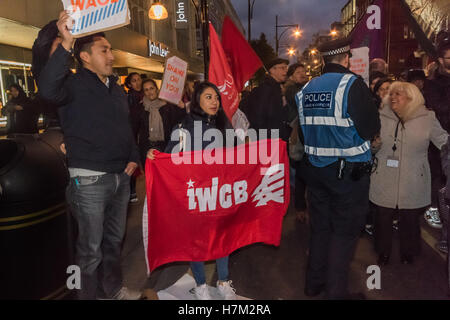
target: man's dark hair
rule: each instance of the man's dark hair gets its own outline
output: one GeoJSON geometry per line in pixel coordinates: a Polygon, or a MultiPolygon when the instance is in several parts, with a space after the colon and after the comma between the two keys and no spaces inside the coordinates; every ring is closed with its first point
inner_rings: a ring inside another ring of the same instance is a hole
{"type": "Polygon", "coordinates": [[[438,57],[442,58],[444,57],[446,52],[449,50],[450,50],[450,42],[443,44],[442,45],[438,47],[438,57]]]}
{"type": "Polygon", "coordinates": [[[105,34],[103,32],[99,32],[94,34],[83,37],[80,38],[76,40],[74,47],[74,55],[80,66],[83,66],[83,63],[80,57],[80,53],[84,51],[89,53],[89,54],[93,53],[91,52],[92,44],[99,39],[96,39],[101,37],[106,38],[105,34]]]}
{"type": "Polygon", "coordinates": [[[339,55],[323,56],[323,57],[325,64],[332,63],[340,63],[346,56],[350,54],[348,51],[347,53],[337,54],[339,55]]]}
{"type": "Polygon", "coordinates": [[[373,84],[371,83],[376,79],[386,78],[384,77],[388,76],[382,72],[378,71],[374,71],[369,74],[369,84],[373,84]]]}

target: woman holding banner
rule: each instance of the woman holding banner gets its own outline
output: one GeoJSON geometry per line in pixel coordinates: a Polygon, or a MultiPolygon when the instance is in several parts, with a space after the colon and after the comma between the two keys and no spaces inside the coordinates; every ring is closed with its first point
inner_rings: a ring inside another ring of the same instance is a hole
{"type": "MultiPolygon", "coordinates": [[[[203,136],[208,129],[217,129],[222,132],[225,138],[225,129],[232,128],[223,110],[220,93],[219,89],[214,84],[207,82],[201,82],[195,86],[190,107],[190,113],[186,115],[185,119],[175,130],[181,129],[188,132],[191,139],[190,143],[181,143],[178,140],[169,142],[165,150],[166,153],[175,153],[183,151],[196,151],[195,146],[201,146],[202,151],[207,146],[211,147],[211,141],[204,141],[203,136]],[[201,130],[194,130],[194,125],[197,129],[200,122],[201,124],[201,130]]],[[[228,267],[229,256],[216,259],[217,271],[218,275],[217,288],[220,295],[226,300],[236,300],[235,290],[231,285],[232,281],[228,279],[229,268],[228,267]]],[[[198,300],[212,300],[206,282],[204,266],[204,262],[191,262],[190,266],[196,282],[195,295],[198,300]]],[[[155,159],[154,153],[155,149],[150,149],[147,155],[148,159],[155,159]]],[[[224,147],[216,143],[215,148],[224,147]]]]}

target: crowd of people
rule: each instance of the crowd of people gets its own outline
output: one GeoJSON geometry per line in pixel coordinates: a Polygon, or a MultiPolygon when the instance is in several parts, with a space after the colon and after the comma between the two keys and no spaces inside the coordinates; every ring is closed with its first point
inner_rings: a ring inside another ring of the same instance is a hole
{"type": "MultiPolygon", "coordinates": [[[[324,292],[329,299],[363,298],[347,291],[349,267],[358,238],[364,230],[372,237],[380,266],[390,263],[393,234],[398,229],[400,244],[401,264],[412,264],[420,251],[420,216],[424,214],[430,226],[443,228],[438,250],[448,253],[448,236],[447,227],[450,193],[446,186],[449,164],[448,131],[450,127],[450,41],[448,32],[440,35],[437,45],[438,60],[427,76],[423,70],[408,70],[403,80],[388,74],[388,66],[382,59],[374,59],[371,63],[369,84],[349,70],[350,47],[347,39],[332,41],[319,48],[325,64],[322,76],[310,80],[304,65],[277,58],[266,64],[267,76],[259,86],[243,95],[240,106],[254,129],[278,130],[279,137],[287,142],[291,168],[295,171],[294,200],[297,221],[310,225],[311,231],[305,289],[306,296],[316,296],[324,292]],[[317,94],[325,94],[326,99],[315,99],[317,94]]],[[[145,170],[146,158],[155,159],[155,150],[165,152],[190,151],[170,140],[172,129],[183,128],[195,139],[194,121],[201,121],[203,130],[214,128],[222,131],[232,127],[224,112],[219,89],[207,80],[193,86],[187,82],[182,100],[175,105],[159,99],[157,82],[134,72],[127,76],[124,90],[118,83],[112,69],[114,59],[109,42],[102,32],[75,40],[67,28],[68,14],[63,11],[58,20],[52,21],[41,30],[33,47],[33,73],[38,87],[37,104],[46,106],[49,119],[61,126],[70,179],[65,196],[77,224],[76,263],[81,269],[83,287],[78,293],[79,299],[140,299],[141,293],[124,287],[120,267],[120,251],[125,231],[128,203],[137,202],[136,183],[136,170],[145,170]],[[70,72],[74,55],[78,72],[70,72]]],[[[18,84],[10,87],[11,98],[2,110],[8,117],[9,133],[37,133],[37,109],[18,84]]],[[[224,299],[236,299],[236,294],[228,274],[228,256],[216,260],[218,275],[217,287],[224,299]]],[[[196,285],[194,292],[198,300],[211,299],[207,289],[203,261],[190,262],[196,285]]]]}

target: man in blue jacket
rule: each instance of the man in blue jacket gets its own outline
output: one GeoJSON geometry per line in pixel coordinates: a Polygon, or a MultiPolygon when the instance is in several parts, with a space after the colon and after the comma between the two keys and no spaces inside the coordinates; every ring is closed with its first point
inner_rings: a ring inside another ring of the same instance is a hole
{"type": "Polygon", "coordinates": [[[81,38],[75,42],[74,53],[80,67],[75,75],[68,73],[74,39],[68,28],[72,18],[63,10],[57,23],[62,42],[51,56],[40,75],[40,90],[42,97],[60,106],[58,111],[64,136],[69,171],[71,179],[66,192],[66,197],[78,225],[78,236],[76,244],[76,262],[81,271],[81,288],[78,293],[79,299],[138,299],[141,294],[123,287],[120,260],[121,247],[125,232],[127,208],[130,193],[129,184],[131,176],[138,165],[139,157],[129,122],[127,99],[122,89],[117,85],[112,68],[114,60],[109,42],[105,38],[104,34],[100,33],[81,38]]]}
{"type": "Polygon", "coordinates": [[[322,76],[309,81],[297,95],[296,99],[299,110],[299,119],[304,139],[305,156],[302,161],[300,170],[307,187],[310,216],[311,231],[305,290],[306,296],[316,296],[324,291],[328,299],[341,299],[364,298],[360,295],[350,295],[347,290],[347,281],[350,264],[356,243],[365,221],[368,210],[369,175],[371,168],[371,159],[370,140],[380,131],[380,121],[378,112],[369,89],[362,79],[349,70],[350,42],[344,39],[339,39],[322,45],[319,49],[325,62],[322,76]]]}

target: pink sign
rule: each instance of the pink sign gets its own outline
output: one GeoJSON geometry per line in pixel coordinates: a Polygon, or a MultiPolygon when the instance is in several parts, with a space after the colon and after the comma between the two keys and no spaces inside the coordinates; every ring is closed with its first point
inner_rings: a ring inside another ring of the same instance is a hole
{"type": "Polygon", "coordinates": [[[174,56],[166,60],[165,71],[159,95],[159,98],[167,101],[174,104],[178,104],[182,98],[185,81],[186,79],[188,64],[187,62],[175,56],[174,56]]]}

